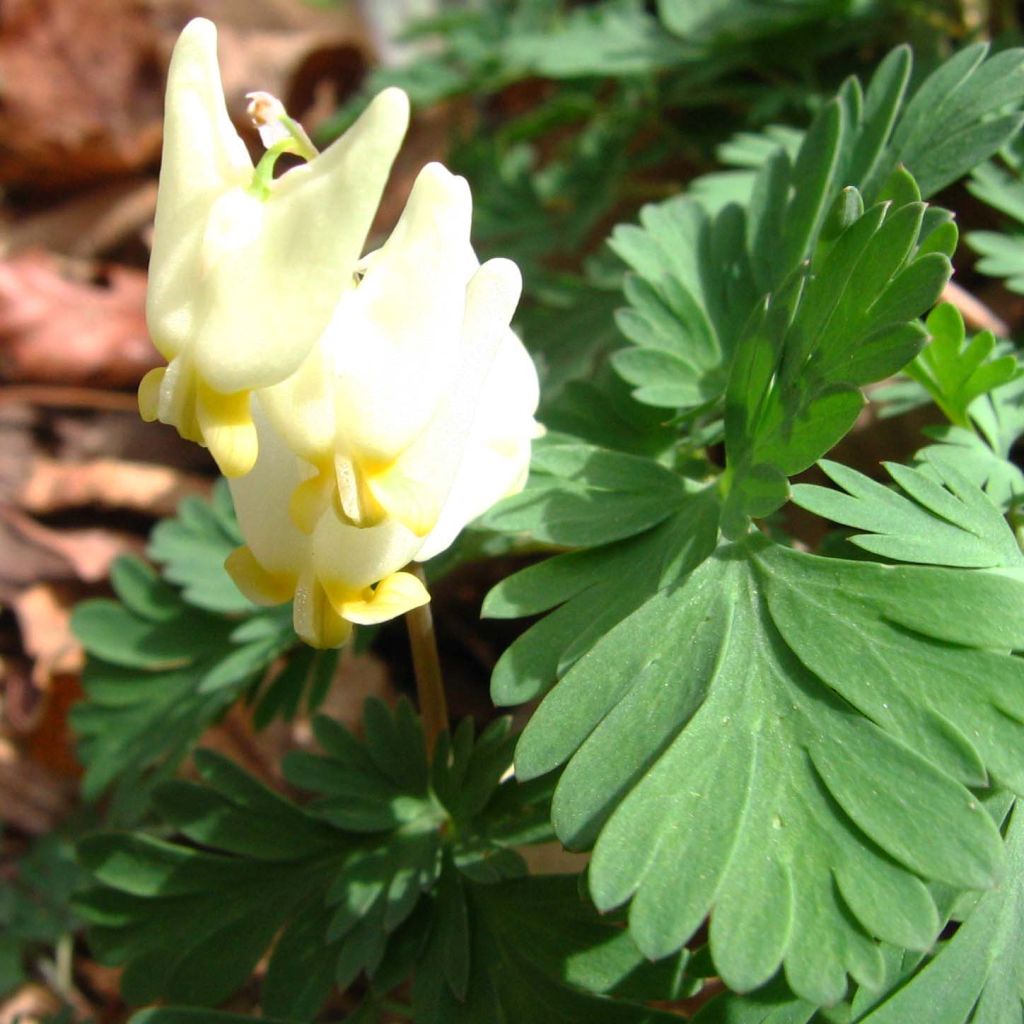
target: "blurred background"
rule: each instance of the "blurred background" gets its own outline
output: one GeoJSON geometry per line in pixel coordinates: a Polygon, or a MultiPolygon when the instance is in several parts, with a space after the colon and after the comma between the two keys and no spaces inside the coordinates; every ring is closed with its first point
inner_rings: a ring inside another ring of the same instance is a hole
{"type": "MultiPolygon", "coordinates": [[[[414,123],[373,231],[379,235],[393,223],[418,169],[438,158],[469,178],[475,198],[474,239],[480,256],[511,255],[523,268],[527,291],[516,323],[542,370],[547,426],[592,438],[597,428],[574,395],[603,393],[602,443],[648,435],[657,412],[636,405],[604,368],[604,355],[619,343],[614,323],[623,271],[602,243],[611,227],[689,185],[712,203],[723,201],[765,153],[763,129],[782,145],[794,136],[780,125],[802,126],[849,72],[868,73],[894,43],[912,42],[919,74],[967,40],[1020,41],[1017,6],[996,0],[632,0],[445,3],[439,0],[1,0],[0,10],[0,641],[0,1024],[63,1013],[70,1019],[123,1020],[115,973],[90,960],[65,899],[76,883],[70,857],[41,837],[72,835],[98,813],[81,798],[83,765],[68,723],[69,710],[82,701],[83,652],[69,625],[76,602],[109,593],[110,568],[119,555],[145,553],[151,529],[187,499],[211,495],[213,461],[168,428],[138,420],[134,391],[142,375],[159,361],[147,338],[143,300],[160,154],[162,98],[168,57],[177,33],[189,18],[202,14],[218,24],[221,68],[230,111],[256,153],[258,140],[244,122],[245,93],[257,88],[278,95],[320,144],[330,143],[383,84],[400,83],[414,99],[414,123]]],[[[486,691],[490,669],[518,626],[476,621],[483,593],[515,563],[515,552],[484,562],[487,540],[470,536],[450,563],[433,601],[455,714],[493,715],[486,691]]],[[[393,696],[410,688],[401,626],[384,629],[371,646],[343,657],[325,696],[332,714],[354,723],[366,695],[393,696]]],[[[273,785],[282,752],[311,741],[303,717],[256,729],[247,706],[202,721],[203,744],[222,750],[273,785]]],[[[958,275],[969,322],[1005,333],[1021,319],[1021,298],[978,273],[971,251],[961,251],[958,275]]],[[[973,227],[994,227],[1001,216],[956,185],[954,195],[939,197],[973,227]]]]}

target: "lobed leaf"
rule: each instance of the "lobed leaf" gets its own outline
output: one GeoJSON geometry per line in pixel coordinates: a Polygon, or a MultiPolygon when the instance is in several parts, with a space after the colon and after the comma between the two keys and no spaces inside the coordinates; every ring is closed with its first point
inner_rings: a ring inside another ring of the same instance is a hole
{"type": "Polygon", "coordinates": [[[744,992],[762,985],[782,965],[792,989],[813,1004],[831,1003],[843,996],[848,972],[867,987],[880,985],[884,970],[877,939],[921,950],[929,948],[941,922],[923,879],[974,889],[993,886],[1003,870],[999,834],[968,788],[994,781],[1020,791],[1024,778],[1014,756],[1024,720],[1024,671],[1005,651],[1024,642],[1018,615],[1024,576],[997,571],[883,566],[821,558],[781,549],[754,537],[723,547],[695,570],[658,590],[578,659],[540,705],[516,748],[516,772],[525,780],[562,768],[551,811],[557,834],[572,847],[594,846],[589,889],[602,910],[630,901],[630,932],[647,956],[659,957],[683,945],[711,912],[711,950],[719,973],[730,987],[744,992]],[[968,609],[992,609],[982,620],[968,609]]]}
{"type": "Polygon", "coordinates": [[[907,1020],[926,1019],[935,1024],[995,1024],[1017,1020],[1024,1016],[1024,961],[1020,955],[1024,939],[1024,885],[1024,817],[1017,806],[1013,811],[1005,834],[1008,862],[1007,881],[1001,889],[983,895],[969,916],[934,957],[876,1007],[855,1018],[858,1024],[899,1024],[907,1020]]]}
{"type": "Polygon", "coordinates": [[[953,425],[970,428],[969,409],[977,398],[1013,380],[1019,373],[1016,357],[1011,354],[995,355],[996,341],[991,332],[983,331],[966,342],[963,320],[958,310],[950,304],[942,304],[931,313],[927,321],[930,343],[907,368],[907,374],[922,385],[953,425]]]}
{"type": "Polygon", "coordinates": [[[404,702],[391,712],[378,702],[365,708],[363,741],[330,720],[319,719],[317,734],[328,756],[293,758],[287,771],[298,783],[311,783],[325,798],[302,807],[272,792],[221,756],[202,751],[195,758],[203,784],[175,781],[158,789],[156,808],[183,837],[173,842],[141,834],[99,834],[80,843],[79,856],[97,884],[77,901],[91,927],[92,946],[106,963],[124,965],[123,994],[133,1004],[161,999],[206,1006],[217,1005],[246,980],[271,945],[261,1003],[268,1018],[313,1020],[334,985],[346,987],[364,970],[381,993],[416,975],[416,991],[453,1008],[443,1021],[469,1019],[480,998],[496,1001],[500,1020],[533,1021],[506,972],[491,973],[490,950],[525,942],[522,971],[542,982],[564,1007],[594,1008],[598,1019],[637,1021],[661,1019],[636,1006],[603,997],[639,979],[667,998],[681,990],[680,963],[650,969],[626,933],[581,902],[574,879],[546,879],[506,888],[508,875],[522,875],[523,864],[511,845],[546,838],[535,826],[549,817],[544,789],[520,786],[506,777],[513,747],[507,721],[495,723],[476,739],[470,723],[440,739],[431,765],[427,764],[420,724],[404,702]],[[355,793],[360,783],[371,792],[390,791],[390,811],[373,822],[353,811],[344,818],[330,800],[355,793]]]}
{"type": "Polygon", "coordinates": [[[941,448],[935,448],[919,469],[886,463],[887,470],[901,490],[885,486],[852,469],[824,459],[820,464],[825,473],[847,493],[811,484],[798,484],[791,489],[794,503],[836,523],[866,531],[850,537],[851,542],[872,553],[900,561],[971,568],[1022,567],[1024,563],[1017,541],[998,507],[945,456],[941,448]]]}
{"type": "Polygon", "coordinates": [[[551,444],[538,448],[533,459],[531,477],[525,490],[501,502],[484,517],[483,522],[490,529],[527,532],[537,539],[549,543],[587,546],[607,543],[637,534],[663,521],[686,501],[686,490],[681,479],[652,460],[579,444],[551,444]]]}

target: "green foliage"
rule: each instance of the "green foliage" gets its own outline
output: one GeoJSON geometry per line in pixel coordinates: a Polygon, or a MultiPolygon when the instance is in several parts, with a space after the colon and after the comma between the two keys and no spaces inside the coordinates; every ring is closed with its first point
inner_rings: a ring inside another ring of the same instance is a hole
{"type": "Polygon", "coordinates": [[[517,773],[528,780],[564,764],[552,810],[558,836],[573,847],[596,843],[589,884],[598,907],[614,907],[633,896],[630,930],[647,955],[663,955],[687,941],[713,905],[711,944],[718,970],[730,986],[744,991],[765,982],[783,962],[791,985],[811,1001],[830,1003],[843,995],[846,971],[868,986],[879,983],[882,963],[871,936],[923,950],[934,940],[939,920],[921,877],[967,887],[989,887],[1001,868],[998,835],[965,786],[985,785],[985,767],[1015,788],[1024,783],[1011,752],[1021,724],[1008,703],[1024,681],[1017,660],[987,649],[1018,644],[1011,595],[1024,585],[1020,577],[939,569],[901,569],[815,558],[752,539],[720,549],[694,572],[659,591],[603,637],[572,667],[534,714],[516,750],[517,773]],[[1008,611],[983,623],[965,622],[943,597],[953,589],[1008,611]],[[873,667],[870,677],[843,667],[867,662],[873,667]],[[745,742],[723,742],[733,732],[745,742]]]}
{"type": "Polygon", "coordinates": [[[924,331],[911,319],[933,304],[951,271],[947,255],[920,245],[924,208],[917,202],[893,210],[880,203],[852,221],[835,240],[817,269],[812,261],[806,286],[799,275],[763,304],[746,329],[734,359],[725,398],[725,432],[728,490],[722,526],[735,537],[743,531],[745,516],[764,516],[781,506],[787,495],[786,478],[806,469],[850,431],[863,403],[859,387],[890,375],[903,367],[924,343],[924,331]]]}
{"type": "Polygon", "coordinates": [[[1017,808],[1012,813],[1005,833],[1008,862],[1007,882],[998,890],[984,895],[948,942],[928,961],[876,1007],[854,1017],[857,1024],[902,1024],[907,1020],[926,1019],[937,1024],[992,1024],[1017,1020],[1024,1014],[1024,962],[1021,957],[1024,889],[1021,881],[1024,876],[1024,817],[1017,808]]]}
{"type": "Polygon", "coordinates": [[[493,529],[527,532],[537,539],[551,543],[587,547],[605,544],[634,535],[665,520],[687,500],[687,489],[680,477],[650,460],[589,446],[553,443],[539,446],[532,461],[530,485],[521,493],[505,500],[485,517],[484,524],[493,529]]]}
{"type": "MultiPolygon", "coordinates": [[[[492,697],[498,705],[518,704],[543,695],[566,669],[604,634],[681,571],[697,566],[714,547],[719,509],[710,491],[680,494],[677,512],[665,507],[661,521],[612,543],[556,556],[505,580],[487,596],[482,614],[497,618],[531,615],[554,608],[558,609],[528,630],[504,652],[492,675],[492,697]]],[[[487,521],[504,518],[506,506],[499,506],[487,521]]],[[[528,505],[534,490],[528,486],[519,505],[528,505]]],[[[519,519],[520,528],[527,528],[531,519],[519,519]]]]}
{"type": "Polygon", "coordinates": [[[917,469],[886,462],[886,470],[904,493],[881,484],[848,467],[824,459],[819,465],[846,493],[808,483],[793,487],[794,503],[836,523],[870,532],[852,535],[849,541],[869,552],[898,561],[969,568],[1023,567],[1024,561],[1016,540],[998,507],[949,461],[942,445],[925,451],[926,461],[917,469]]]}
{"type": "MultiPolygon", "coordinates": [[[[475,4],[417,28],[440,44],[407,66],[373,72],[367,92],[398,82],[421,104],[466,96],[450,162],[474,184],[474,246],[521,263],[527,288],[516,325],[542,368],[545,425],[526,488],[487,513],[465,546],[468,552],[551,551],[492,590],[483,609],[492,618],[539,616],[499,658],[491,682],[497,705],[538,703],[518,737],[502,719],[478,733],[468,719],[429,752],[411,707],[368,703],[359,736],[322,717],[313,724],[320,752],[293,752],[282,765],[286,783],[310,795],[299,802],[272,792],[216,754],[195,753],[199,781],[167,781],[204,729],[237,700],[252,701],[257,725],[319,705],[333,674],[334,657],[295,647],[286,609],[260,610],[238,595],[220,566],[239,540],[225,489],[155,530],[149,553],[162,570],[126,559],[113,572],[118,600],[83,604],[74,625],[89,654],[85,704],[75,713],[90,798],[114,787],[114,821],[159,816],[148,832],[100,833],[79,848],[96,885],[76,901],[103,961],[123,966],[127,1001],[180,1003],[138,1013],[141,1024],[233,1024],[250,1018],[214,1011],[267,959],[259,996],[264,1020],[312,1022],[336,986],[364,995],[353,1024],[408,1018],[420,1024],[670,1021],[652,1002],[686,998],[716,976],[728,987],[692,1018],[701,1024],[992,1024],[1022,1020],[1021,885],[1024,827],[1012,800],[1024,794],[1024,562],[1020,513],[1024,478],[1010,456],[1024,429],[1024,383],[1012,345],[984,333],[969,338],[954,307],[938,306],[958,240],[952,212],[922,202],[970,171],[976,197],[1024,222],[1020,143],[1024,50],[967,44],[946,61],[914,65],[908,45],[891,50],[865,84],[850,76],[827,98],[855,54],[884,51],[882,25],[922,16],[914,5],[836,0],[602,1],[516,0],[475,4]],[[885,461],[886,483],[838,461],[870,387],[902,373],[903,409],[933,401],[946,420],[909,464],[885,461]],[[553,839],[592,854],[585,876],[530,877],[522,847],[553,839]],[[788,500],[821,520],[790,540],[788,500]],[[717,151],[726,169],[680,187],[728,135],[717,151]],[[840,530],[814,554],[807,539],[829,524],[840,530]],[[835,486],[793,480],[816,465],[835,486]]],[[[1024,276],[1016,235],[972,236],[984,272],[1024,276]]]]}
{"type": "Polygon", "coordinates": [[[735,40],[767,34],[777,34],[830,15],[848,14],[851,6],[847,0],[786,0],[781,4],[771,6],[752,0],[659,0],[658,7],[659,14],[667,29],[685,39],[728,39],[732,44],[735,40]]]}
{"type": "MultiPolygon", "coordinates": [[[[644,990],[667,999],[683,990],[681,961],[650,968],[625,932],[582,903],[573,877],[527,878],[514,846],[548,838],[546,786],[522,786],[507,778],[513,743],[506,721],[496,722],[477,739],[468,719],[450,738],[444,733],[429,764],[419,721],[404,702],[392,712],[372,701],[366,707],[363,742],[327,718],[316,721],[323,755],[294,754],[285,765],[288,779],[321,795],[303,808],[271,792],[229,762],[209,752],[196,753],[196,766],[205,783],[167,782],[156,793],[157,810],[184,838],[175,842],[132,833],[98,835],[81,842],[78,854],[99,885],[76,901],[92,928],[92,945],[106,962],[126,965],[121,989],[130,1003],[146,1003],[159,997],[202,1006],[215,1006],[246,980],[254,964],[273,943],[262,994],[263,1010],[269,1017],[310,1020],[335,984],[344,987],[364,971],[380,996],[413,974],[416,1020],[443,1022],[490,1019],[522,1021],[585,1019],[644,1023],[665,1018],[633,1003],[610,1001],[606,995],[644,990]]],[[[176,1011],[157,1011],[157,1020],[213,1020],[176,1011]]]]}
{"type": "Polygon", "coordinates": [[[59,835],[51,834],[34,843],[28,853],[19,860],[16,876],[0,879],[0,997],[26,980],[25,965],[34,954],[44,951],[51,957],[58,942],[69,942],[79,923],[68,905],[72,894],[80,884],[81,873],[74,861],[71,845],[59,835]]]}
{"type": "MultiPolygon", "coordinates": [[[[243,983],[282,925],[293,919],[298,929],[347,851],[332,829],[267,790],[229,762],[209,752],[196,753],[196,766],[210,786],[181,782],[169,783],[158,792],[161,811],[203,850],[140,834],[102,834],[79,843],[79,858],[101,886],[78,897],[78,910],[92,925],[92,947],[105,962],[126,965],[121,992],[130,1003],[144,1003],[161,996],[202,1005],[215,1005],[243,983]]],[[[318,976],[302,975],[294,981],[317,995],[318,976]]],[[[286,934],[276,948],[270,969],[290,952],[286,934]]],[[[289,992],[298,1004],[305,992],[289,992]]]]}
{"type": "Polygon", "coordinates": [[[149,557],[162,565],[164,578],[181,589],[184,600],[192,606],[215,613],[240,614],[254,611],[254,606],[240,592],[223,568],[224,561],[233,550],[243,543],[235,518],[230,492],[225,482],[220,480],[214,489],[210,501],[188,497],[180,505],[174,518],[163,520],[154,528],[148,550],[149,557]]]}
{"type": "Polygon", "coordinates": [[[428,942],[414,988],[413,1019],[431,1024],[475,1024],[479,1021],[500,1020],[525,1024],[559,1024],[566,1021],[592,1021],[596,1024],[652,1024],[679,1019],[671,1015],[601,996],[639,988],[647,998],[676,998],[683,992],[681,963],[678,959],[653,968],[645,963],[627,933],[605,920],[579,898],[576,880],[571,875],[513,879],[491,885],[462,880],[452,874],[447,895],[439,891],[438,926],[428,942]]]}
{"type": "MultiPolygon", "coordinates": [[[[1014,137],[1023,122],[1018,108],[1024,98],[1024,49],[1010,48],[988,57],[988,45],[979,43],[966,47],[930,73],[907,99],[912,69],[911,50],[906,45],[895,48],[880,64],[865,90],[854,76],[845,81],[837,97],[844,116],[838,166],[841,170],[834,187],[853,186],[860,190],[869,204],[883,197],[901,167],[915,179],[920,195],[926,199],[980,165],[1014,137]]],[[[694,182],[693,190],[715,208],[730,200],[744,204],[754,192],[760,169],[776,161],[781,168],[796,155],[801,137],[790,129],[774,126],[761,136],[743,134],[717,151],[722,162],[751,170],[720,172],[694,182]]],[[[1020,210],[1004,177],[989,164],[976,173],[971,190],[1000,209],[1020,210]]],[[[817,121],[829,116],[824,108],[817,121]]]]}
{"type": "MultiPolygon", "coordinates": [[[[822,110],[798,146],[742,148],[744,162],[761,161],[740,204],[729,201],[713,212],[697,198],[679,197],[641,211],[640,226],[617,227],[610,244],[635,273],[624,284],[628,307],[617,316],[621,331],[635,346],[615,353],[611,361],[638,401],[706,419],[724,406],[733,503],[725,510],[731,529],[739,529],[745,515],[766,515],[785,501],[785,477],[806,468],[848,431],[860,408],[856,388],[897,371],[917,353],[926,335],[913,319],[933,304],[948,276],[957,233],[947,212],[923,207],[919,199],[951,179],[996,148],[1019,125],[1019,116],[995,113],[1024,96],[1021,53],[1010,50],[984,61],[985,47],[972,47],[929,76],[908,103],[903,102],[912,65],[906,47],[891,52],[864,91],[854,78],[822,110]],[[958,119],[956,142],[923,149],[923,133],[934,131],[934,110],[958,119]],[[905,164],[923,177],[923,188],[902,168],[905,164]]],[[[961,360],[985,361],[984,339],[958,361],[957,408],[1005,379],[1007,363],[971,368],[961,360]]],[[[927,360],[940,360],[949,343],[942,339],[927,360]]]]}
{"type": "Polygon", "coordinates": [[[149,553],[166,561],[162,576],[139,558],[123,557],[115,566],[110,579],[118,600],[91,600],[77,606],[71,625],[89,656],[82,680],[87,699],[72,712],[79,754],[86,768],[84,793],[93,800],[112,787],[115,791],[114,816],[127,821],[139,816],[153,784],[171,774],[202,732],[241,696],[254,697],[258,684],[267,680],[256,711],[257,724],[264,724],[277,714],[294,715],[305,691],[308,703],[315,707],[324,696],[337,656],[299,649],[280,673],[268,675],[268,668],[296,646],[289,608],[258,609],[239,594],[223,567],[224,558],[239,542],[226,486],[221,484],[210,504],[194,498],[184,502],[177,519],[164,521],[155,529],[149,553]]]}
{"type": "Polygon", "coordinates": [[[953,425],[969,428],[969,408],[976,398],[1008,382],[1018,375],[1017,359],[1011,354],[990,359],[996,347],[996,340],[990,332],[981,332],[965,344],[965,331],[961,315],[952,305],[944,304],[935,309],[927,319],[927,328],[931,338],[930,344],[907,369],[907,373],[922,385],[953,425]]]}
{"type": "Polygon", "coordinates": [[[1019,136],[1001,151],[1002,163],[985,162],[973,170],[968,187],[973,195],[1010,219],[1012,229],[1008,232],[982,231],[970,231],[966,237],[967,243],[982,256],[976,268],[983,273],[1004,279],[1007,287],[1016,292],[1024,291],[1024,217],[1024,154],[1019,136]]]}
{"type": "Polygon", "coordinates": [[[710,1002],[693,1018],[695,1024],[807,1024],[811,1020],[817,1021],[814,1004],[795,997],[780,979],[748,995],[740,996],[726,992],[710,1002]]]}
{"type": "Polygon", "coordinates": [[[735,339],[758,296],[744,248],[744,220],[736,208],[729,208],[713,219],[693,200],[678,198],[656,206],[645,207],[640,216],[641,227],[619,225],[612,234],[611,247],[636,273],[626,280],[625,294],[630,306],[617,314],[619,329],[637,347],[621,350],[612,361],[616,371],[633,386],[636,399],[654,406],[689,409],[717,400],[724,392],[728,362],[735,339]]]}

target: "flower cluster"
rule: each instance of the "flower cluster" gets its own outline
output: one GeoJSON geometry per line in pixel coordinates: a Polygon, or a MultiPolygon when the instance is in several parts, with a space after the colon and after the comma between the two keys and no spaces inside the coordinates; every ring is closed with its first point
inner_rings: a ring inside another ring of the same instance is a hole
{"type": "Polygon", "coordinates": [[[138,391],[142,417],[174,425],[183,436],[208,447],[231,487],[246,546],[232,553],[226,567],[244,593],[262,604],[294,600],[295,630],[314,647],[343,644],[353,624],[382,622],[429,600],[423,585],[402,566],[431,558],[449,546],[464,525],[525,482],[538,397],[537,373],[509,324],[522,287],[516,264],[499,258],[480,265],[469,242],[471,199],[467,183],[436,163],[422,168],[395,229],[378,250],[361,253],[408,120],[408,98],[397,88],[380,93],[348,132],[320,155],[275,99],[257,93],[251,111],[268,151],[255,167],[229,119],[220,80],[214,25],[199,18],[185,28],[175,48],[169,73],[164,144],[147,307],[149,332],[168,365],[147,374],[138,391]],[[274,178],[273,163],[281,152],[299,153],[307,161],[274,178]]]}

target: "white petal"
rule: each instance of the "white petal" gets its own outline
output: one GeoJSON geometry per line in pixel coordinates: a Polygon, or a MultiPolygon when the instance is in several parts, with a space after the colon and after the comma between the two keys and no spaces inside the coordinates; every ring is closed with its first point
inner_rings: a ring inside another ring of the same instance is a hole
{"type": "Polygon", "coordinates": [[[342,292],[352,286],[352,274],[408,123],[408,100],[400,90],[390,89],[380,94],[344,136],[311,162],[291,170],[273,183],[270,196],[265,200],[257,238],[236,250],[220,250],[206,286],[211,292],[197,330],[200,372],[214,388],[225,392],[276,385],[299,367],[326,328],[342,292]]]}
{"type": "Polygon", "coordinates": [[[471,440],[471,432],[488,373],[508,331],[508,325],[521,289],[521,277],[515,264],[507,260],[492,260],[482,266],[473,277],[466,291],[466,313],[461,329],[460,364],[450,380],[435,417],[386,472],[368,477],[368,487],[376,501],[392,516],[404,522],[423,537],[434,529],[453,485],[459,465],[471,440]]]}
{"type": "Polygon", "coordinates": [[[325,581],[357,590],[373,584],[399,570],[412,561],[420,544],[420,539],[396,522],[387,522],[375,527],[359,528],[343,524],[331,509],[319,522],[312,538],[315,565],[318,576],[325,581]]]}
{"type": "Polygon", "coordinates": [[[532,440],[539,430],[534,418],[539,396],[537,370],[521,341],[509,329],[491,366],[481,393],[472,427],[468,434],[465,451],[437,524],[417,554],[417,560],[426,561],[447,549],[464,527],[501,499],[522,489],[528,475],[532,440]]]}
{"type": "Polygon", "coordinates": [[[147,304],[147,316],[151,335],[160,352],[169,360],[189,343],[195,326],[194,300],[198,254],[210,205],[225,190],[249,183],[253,170],[251,161],[228,116],[217,63],[215,26],[205,19],[195,19],[186,26],[175,45],[169,70],[164,127],[164,139],[147,304]]]}
{"type": "Polygon", "coordinates": [[[465,181],[434,163],[421,170],[399,223],[385,245],[367,260],[367,269],[359,286],[344,297],[330,328],[330,346],[336,355],[338,444],[352,456],[387,464],[412,443],[432,419],[457,370],[467,281],[477,265],[468,241],[472,202],[465,181]]]}
{"type": "Polygon", "coordinates": [[[258,431],[259,454],[254,468],[244,476],[229,480],[230,487],[241,531],[246,543],[262,566],[270,572],[287,572],[298,576],[312,560],[311,539],[296,527],[289,516],[289,503],[296,488],[314,473],[313,467],[296,456],[272,427],[260,408],[258,399],[253,399],[253,418],[258,431]]]}

